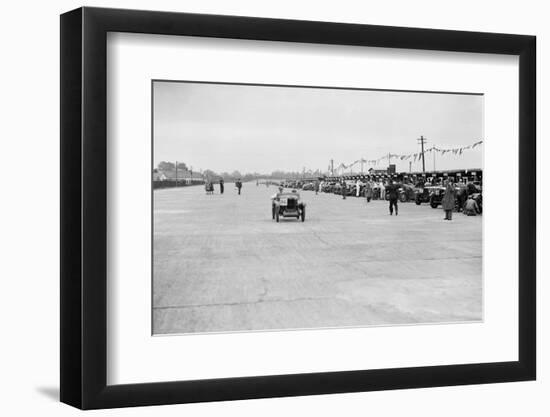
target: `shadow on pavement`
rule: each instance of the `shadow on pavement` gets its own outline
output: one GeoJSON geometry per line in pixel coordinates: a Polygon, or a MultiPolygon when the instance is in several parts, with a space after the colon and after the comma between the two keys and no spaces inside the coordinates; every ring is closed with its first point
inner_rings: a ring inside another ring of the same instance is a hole
{"type": "Polygon", "coordinates": [[[55,386],[56,387],[52,386],[48,387],[36,387],[36,391],[46,397],[54,401],[59,401],[60,392],[59,391],[59,387],[55,386]]]}

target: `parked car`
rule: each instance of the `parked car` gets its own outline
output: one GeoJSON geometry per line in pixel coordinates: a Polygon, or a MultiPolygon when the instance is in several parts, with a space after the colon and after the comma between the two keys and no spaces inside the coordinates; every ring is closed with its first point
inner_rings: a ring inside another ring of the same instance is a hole
{"type": "MultiPolygon", "coordinates": [[[[407,202],[411,200],[415,200],[416,198],[415,192],[413,187],[407,184],[401,184],[399,185],[398,194],[398,198],[400,202],[407,202]]],[[[389,194],[387,191],[385,194],[385,200],[389,202],[389,194]]]]}
{"type": "Polygon", "coordinates": [[[315,186],[314,183],[310,182],[309,183],[305,183],[302,187],[302,190],[309,191],[313,191],[315,190],[315,186]]]}
{"type": "Polygon", "coordinates": [[[340,183],[335,183],[333,187],[333,193],[338,195],[342,195],[344,191],[345,193],[345,195],[348,196],[352,195],[351,192],[351,186],[347,184],[344,186],[340,183]]]}
{"type": "Polygon", "coordinates": [[[372,199],[375,200],[376,200],[380,199],[381,195],[381,189],[379,185],[377,184],[376,183],[373,187],[373,195],[372,199]]]}
{"type": "Polygon", "coordinates": [[[416,187],[415,190],[415,202],[418,206],[419,205],[423,203],[430,203],[430,199],[432,190],[438,187],[436,187],[429,185],[425,185],[427,186],[420,187],[416,187]]]}
{"type": "Polygon", "coordinates": [[[482,191],[481,183],[478,181],[470,181],[472,182],[468,182],[466,185],[468,191],[468,195],[474,194],[477,193],[481,193],[482,191]]]}
{"type": "Polygon", "coordinates": [[[436,208],[441,204],[445,193],[445,187],[443,186],[433,186],[431,187],[430,188],[429,199],[429,203],[431,207],[435,209],[436,208]]]}
{"type": "Polygon", "coordinates": [[[416,198],[415,189],[411,184],[402,184],[401,188],[399,191],[399,200],[402,202],[408,202],[415,199],[416,198]]]}
{"type": "MultiPolygon", "coordinates": [[[[435,209],[441,204],[445,193],[445,186],[435,186],[431,188],[429,200],[430,206],[435,209]]],[[[455,210],[461,209],[459,200],[458,195],[459,190],[458,187],[455,187],[456,192],[455,195],[455,210]]]]}
{"type": "Polygon", "coordinates": [[[358,184],[354,183],[350,185],[348,185],[349,194],[347,195],[363,197],[365,196],[365,184],[360,184],[359,187],[359,194],[357,194],[357,185],[358,184]]]}
{"type": "Polygon", "coordinates": [[[294,217],[297,219],[301,219],[304,223],[306,212],[306,204],[301,201],[299,193],[295,191],[291,192],[276,193],[272,198],[272,219],[276,220],[276,222],[279,222],[280,218],[294,217]]]}
{"type": "Polygon", "coordinates": [[[325,193],[333,193],[334,185],[336,184],[332,183],[328,183],[328,182],[322,185],[321,191],[325,193]]]}

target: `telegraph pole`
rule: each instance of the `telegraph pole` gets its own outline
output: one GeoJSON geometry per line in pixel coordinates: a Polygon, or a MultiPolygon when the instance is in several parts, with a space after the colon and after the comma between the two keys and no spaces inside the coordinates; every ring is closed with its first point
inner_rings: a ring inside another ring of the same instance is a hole
{"type": "Polygon", "coordinates": [[[421,145],[422,166],[422,172],[425,173],[425,167],[424,148],[424,144],[428,142],[427,141],[422,135],[421,138],[417,140],[421,145]]]}

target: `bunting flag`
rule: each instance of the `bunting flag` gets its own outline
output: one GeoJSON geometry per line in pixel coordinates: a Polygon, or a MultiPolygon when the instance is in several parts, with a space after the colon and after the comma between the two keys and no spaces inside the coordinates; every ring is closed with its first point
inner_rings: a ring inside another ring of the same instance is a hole
{"type": "MultiPolygon", "coordinates": [[[[397,158],[402,161],[407,160],[412,158],[414,162],[420,160],[422,153],[421,153],[401,154],[402,155],[389,153],[377,159],[373,159],[369,160],[362,158],[357,160],[347,165],[342,163],[335,169],[345,169],[352,168],[356,164],[360,162],[374,165],[378,165],[379,162],[383,160],[391,160],[391,158],[397,158]]],[[[424,150],[424,154],[432,152],[437,152],[443,155],[450,153],[454,155],[461,155],[465,150],[474,149],[482,144],[484,140],[480,140],[470,145],[458,148],[441,149],[434,146],[430,148],[424,150]]]]}

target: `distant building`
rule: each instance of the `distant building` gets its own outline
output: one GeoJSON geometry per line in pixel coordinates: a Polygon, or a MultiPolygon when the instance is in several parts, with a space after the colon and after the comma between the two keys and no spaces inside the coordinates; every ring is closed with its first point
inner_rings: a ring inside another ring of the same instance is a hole
{"type": "Polygon", "coordinates": [[[195,183],[198,180],[203,180],[203,177],[201,173],[199,173],[188,171],[177,169],[179,170],[163,170],[153,169],[153,181],[179,181],[184,182],[191,183],[192,179],[195,183]]]}
{"type": "Polygon", "coordinates": [[[161,171],[157,170],[159,169],[154,169],[153,172],[153,181],[164,181],[168,179],[166,175],[161,171]]]}
{"type": "Polygon", "coordinates": [[[384,175],[388,173],[388,170],[386,169],[378,169],[370,168],[368,171],[369,175],[384,175]]]}

